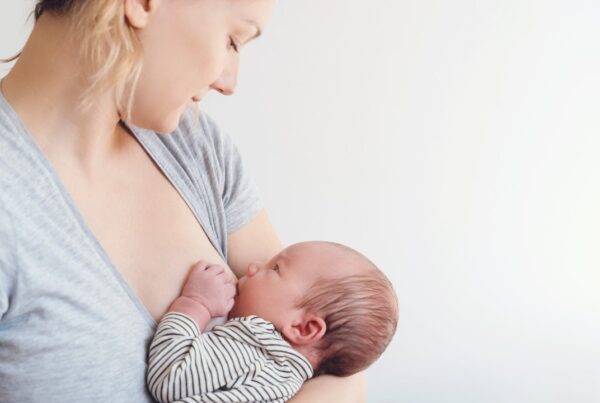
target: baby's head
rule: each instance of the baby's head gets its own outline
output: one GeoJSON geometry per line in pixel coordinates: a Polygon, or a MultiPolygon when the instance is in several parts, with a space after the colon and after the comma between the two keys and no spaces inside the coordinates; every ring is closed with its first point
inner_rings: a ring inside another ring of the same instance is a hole
{"type": "Polygon", "coordinates": [[[396,329],[398,317],[398,302],[391,284],[382,272],[369,260],[357,251],[337,243],[316,241],[293,244],[282,251],[265,264],[252,263],[248,268],[248,273],[239,280],[236,301],[229,317],[257,315],[273,323],[291,345],[309,359],[317,374],[350,375],[366,368],[378,358],[388,345],[396,329]]]}

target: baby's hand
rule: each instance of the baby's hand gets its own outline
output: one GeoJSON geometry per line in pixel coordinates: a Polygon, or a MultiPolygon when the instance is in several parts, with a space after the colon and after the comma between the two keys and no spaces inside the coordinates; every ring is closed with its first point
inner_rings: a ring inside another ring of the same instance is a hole
{"type": "Polygon", "coordinates": [[[181,296],[190,298],[206,307],[212,317],[222,316],[226,316],[233,306],[236,290],[233,277],[220,265],[210,264],[204,261],[200,261],[193,266],[184,286],[182,291],[181,296]]]}

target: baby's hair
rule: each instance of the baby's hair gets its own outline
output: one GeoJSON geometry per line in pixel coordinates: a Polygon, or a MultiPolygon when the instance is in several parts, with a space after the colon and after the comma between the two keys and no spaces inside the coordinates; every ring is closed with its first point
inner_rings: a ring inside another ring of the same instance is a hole
{"type": "Polygon", "coordinates": [[[299,308],[318,314],[325,320],[327,327],[326,333],[315,347],[322,360],[314,375],[328,374],[339,376],[348,376],[363,370],[373,363],[383,352],[390,342],[396,330],[398,319],[398,301],[392,285],[385,275],[370,261],[360,253],[343,245],[328,242],[353,254],[364,263],[366,271],[340,279],[325,279],[316,282],[307,294],[297,304],[299,308]]]}

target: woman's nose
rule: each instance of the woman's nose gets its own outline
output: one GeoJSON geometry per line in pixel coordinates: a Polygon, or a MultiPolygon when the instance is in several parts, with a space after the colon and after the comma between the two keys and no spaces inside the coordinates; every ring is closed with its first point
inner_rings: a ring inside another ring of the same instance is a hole
{"type": "Polygon", "coordinates": [[[239,68],[239,58],[234,58],[224,69],[219,77],[211,86],[211,88],[225,95],[232,95],[235,91],[237,84],[239,68]]]}

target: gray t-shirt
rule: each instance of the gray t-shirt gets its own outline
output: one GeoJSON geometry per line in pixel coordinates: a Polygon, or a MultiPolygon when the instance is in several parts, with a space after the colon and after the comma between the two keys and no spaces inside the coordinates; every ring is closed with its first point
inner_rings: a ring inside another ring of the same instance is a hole
{"type": "MultiPolygon", "coordinates": [[[[83,219],[57,174],[4,97],[0,92],[0,402],[153,402],[145,383],[147,348],[156,327],[155,321],[121,276],[83,219]]],[[[256,187],[243,171],[239,153],[229,137],[222,133],[204,114],[197,125],[189,112],[183,117],[177,130],[169,135],[160,135],[144,129],[129,127],[193,211],[216,250],[226,259],[227,234],[241,227],[255,216],[261,207],[256,187]]]]}

